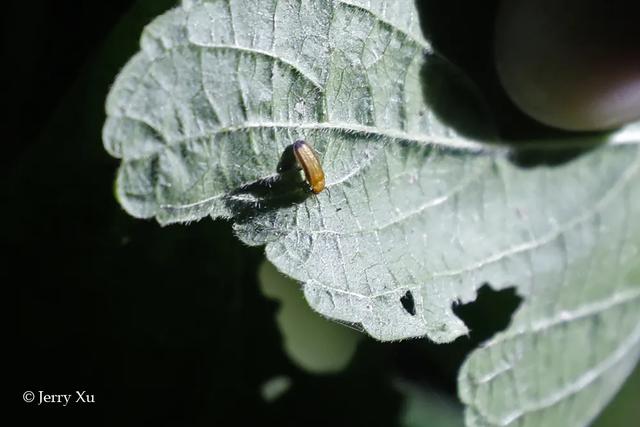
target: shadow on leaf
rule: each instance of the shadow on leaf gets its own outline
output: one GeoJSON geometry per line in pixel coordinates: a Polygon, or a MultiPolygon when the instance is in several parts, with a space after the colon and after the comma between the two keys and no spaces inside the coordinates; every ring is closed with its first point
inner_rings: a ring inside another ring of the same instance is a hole
{"type": "Polygon", "coordinates": [[[444,2],[436,0],[415,0],[423,33],[440,57],[433,55],[421,70],[424,96],[438,118],[461,134],[482,141],[496,140],[491,131],[494,127],[501,143],[509,145],[512,150],[510,158],[513,163],[521,167],[552,166],[564,164],[601,145],[605,140],[606,133],[569,132],[546,126],[530,118],[519,110],[508,97],[500,83],[494,63],[493,38],[495,17],[498,7],[499,0],[488,0],[472,3],[462,0],[444,2]]]}
{"type": "Polygon", "coordinates": [[[294,155],[292,144],[284,150],[277,167],[277,174],[255,181],[232,192],[226,199],[226,205],[232,212],[237,222],[243,222],[264,212],[287,207],[304,202],[312,194],[308,189],[308,185],[301,174],[294,155]]]}
{"type": "Polygon", "coordinates": [[[473,83],[456,67],[440,56],[430,54],[421,71],[421,78],[423,86],[423,96],[438,118],[453,128],[462,135],[482,141],[491,142],[496,140],[494,132],[495,126],[491,119],[492,115],[487,104],[473,83]],[[452,102],[452,100],[459,100],[459,102],[452,102]]]}

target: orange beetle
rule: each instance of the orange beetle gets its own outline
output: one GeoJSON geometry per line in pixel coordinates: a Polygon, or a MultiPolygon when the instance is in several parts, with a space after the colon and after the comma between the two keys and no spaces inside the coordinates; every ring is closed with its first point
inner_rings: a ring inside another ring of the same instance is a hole
{"type": "Polygon", "coordinates": [[[306,179],[310,186],[311,190],[315,195],[323,191],[325,187],[325,176],[319,160],[313,149],[303,140],[296,140],[293,145],[293,151],[294,155],[304,172],[306,179]]]}

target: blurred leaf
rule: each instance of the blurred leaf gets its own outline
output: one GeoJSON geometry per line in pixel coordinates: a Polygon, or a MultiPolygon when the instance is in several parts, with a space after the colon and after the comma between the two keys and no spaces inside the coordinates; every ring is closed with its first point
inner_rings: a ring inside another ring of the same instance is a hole
{"type": "Polygon", "coordinates": [[[276,316],[279,327],[284,339],[283,345],[286,352],[295,363],[306,370],[313,373],[334,373],[343,370],[351,360],[363,335],[345,326],[331,322],[319,316],[311,310],[306,303],[297,283],[278,272],[272,264],[264,261],[259,270],[259,281],[263,294],[278,301],[281,304],[276,316]]]}
{"type": "Polygon", "coordinates": [[[315,310],[328,317],[359,324],[376,339],[391,340],[425,335],[437,342],[448,342],[468,331],[451,309],[452,303],[473,301],[477,289],[486,281],[498,290],[514,284],[523,299],[510,328],[470,356],[460,375],[461,396],[468,405],[468,425],[584,425],[590,421],[615,392],[637,360],[640,349],[640,282],[638,278],[640,227],[637,218],[640,211],[640,123],[608,135],[568,137],[542,146],[530,143],[513,148],[480,142],[492,131],[480,107],[471,115],[473,92],[460,74],[435,53],[422,35],[413,1],[318,0],[313,2],[265,1],[188,1],[156,19],[144,32],[140,50],[121,72],[109,96],[103,138],[108,152],[122,159],[117,185],[118,198],[130,214],[164,223],[193,221],[205,216],[234,218],[237,235],[249,245],[266,244],[267,257],[283,272],[302,282],[307,300],[315,310]],[[309,197],[298,173],[275,173],[286,147],[299,137],[310,141],[321,155],[328,191],[309,197]],[[467,95],[444,100],[438,90],[450,76],[468,90],[467,95]],[[536,167],[523,167],[528,157],[536,167]]]}
{"type": "Polygon", "coordinates": [[[399,382],[396,387],[405,395],[405,403],[400,418],[400,425],[403,427],[460,427],[464,425],[463,414],[462,407],[449,400],[449,398],[427,389],[407,382],[399,382]]]}
{"type": "Polygon", "coordinates": [[[284,394],[290,389],[292,382],[288,376],[281,375],[272,378],[267,381],[262,385],[261,389],[261,393],[264,400],[268,402],[272,402],[276,400],[284,394]]]}
{"type": "Polygon", "coordinates": [[[611,427],[631,425],[640,417],[640,409],[638,405],[638,398],[640,395],[640,367],[638,366],[612,402],[607,407],[597,419],[594,423],[592,427],[611,427]]]}

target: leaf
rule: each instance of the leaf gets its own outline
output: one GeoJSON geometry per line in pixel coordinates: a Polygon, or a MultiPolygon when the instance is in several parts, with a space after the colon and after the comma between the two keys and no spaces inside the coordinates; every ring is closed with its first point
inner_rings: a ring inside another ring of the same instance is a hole
{"type": "Polygon", "coordinates": [[[289,358],[306,371],[317,374],[337,373],[345,369],[352,359],[362,335],[343,325],[339,325],[316,315],[304,301],[303,295],[299,291],[296,282],[280,274],[273,265],[265,261],[259,268],[258,275],[261,290],[264,295],[278,301],[280,306],[276,315],[276,319],[283,338],[283,347],[289,358]]]}
{"type": "Polygon", "coordinates": [[[404,395],[405,399],[401,413],[400,420],[400,426],[405,427],[458,427],[464,425],[461,408],[453,402],[447,397],[424,387],[421,387],[406,381],[396,381],[396,388],[404,395]]]}
{"type": "MultiPolygon", "coordinates": [[[[449,308],[454,291],[427,305],[418,289],[429,276],[430,265],[417,262],[413,253],[422,256],[424,239],[440,240],[425,227],[408,247],[397,246],[397,240],[446,205],[450,197],[492,166],[492,156],[478,143],[460,136],[437,118],[425,99],[421,75],[425,64],[441,64],[421,35],[415,10],[401,16],[391,7],[382,15],[357,4],[331,0],[308,2],[190,2],[163,15],[146,28],[141,41],[142,51],[131,59],[118,78],[108,98],[104,140],[108,152],[123,159],[118,175],[117,194],[126,211],[139,218],[156,217],[161,224],[194,221],[206,215],[234,218],[239,237],[251,244],[267,244],[267,255],[283,272],[306,283],[305,293],[315,309],[330,317],[362,323],[369,333],[383,340],[428,334],[438,341],[450,340],[467,330],[449,308]],[[316,197],[307,197],[302,183],[278,176],[276,169],[284,150],[297,138],[306,138],[322,155],[328,190],[316,197]],[[412,288],[420,316],[408,315],[399,300],[412,288]]],[[[442,259],[431,266],[450,262],[442,259]]]]}
{"type": "Polygon", "coordinates": [[[460,396],[467,405],[466,425],[498,426],[517,425],[588,425],[604,407],[636,365],[640,352],[640,328],[638,302],[640,298],[638,250],[640,239],[637,223],[638,186],[637,180],[621,192],[618,202],[612,201],[591,216],[589,222],[573,229],[558,240],[559,260],[568,264],[560,273],[538,271],[532,278],[532,286],[525,304],[516,314],[508,330],[498,335],[472,354],[463,365],[459,378],[460,396]],[[585,249],[575,245],[592,238],[597,244],[581,259],[567,257],[572,251],[585,249]],[[586,229],[590,224],[596,231],[586,229]]]}
{"type": "Polygon", "coordinates": [[[640,392],[640,366],[637,365],[635,370],[630,376],[622,388],[618,393],[615,398],[599,416],[596,421],[591,425],[594,427],[605,427],[628,424],[637,417],[638,413],[637,406],[637,399],[640,392]]]}
{"type": "Polygon", "coordinates": [[[482,142],[491,134],[490,122],[474,104],[472,89],[464,97],[442,100],[442,85],[452,84],[469,89],[463,77],[434,52],[423,37],[413,2],[372,0],[189,1],[155,20],[143,33],[140,52],[123,68],[108,98],[103,140],[109,153],[122,159],[117,181],[117,195],[124,208],[135,217],[156,218],[162,224],[194,221],[203,217],[232,218],[237,235],[249,245],[266,245],[267,258],[281,271],[303,283],[305,296],[313,308],[327,317],[361,324],[369,334],[384,341],[423,336],[445,343],[469,331],[452,312],[452,303],[472,301],[483,282],[497,289],[515,285],[524,300],[509,329],[472,354],[461,372],[460,387],[469,425],[511,425],[526,421],[532,425],[585,425],[607,401],[638,359],[640,335],[639,216],[640,123],[607,135],[575,138],[513,147],[482,142]],[[304,138],[320,153],[328,190],[311,197],[297,173],[276,173],[283,154],[295,139],[304,138]],[[581,155],[562,163],[521,167],[520,159],[566,152],[568,148],[578,149],[581,155]],[[455,124],[442,118],[456,116],[455,124]]]}
{"type": "Polygon", "coordinates": [[[261,394],[263,398],[266,402],[271,403],[278,399],[290,389],[292,384],[292,381],[290,377],[281,375],[271,378],[262,385],[261,390],[261,394]]]}

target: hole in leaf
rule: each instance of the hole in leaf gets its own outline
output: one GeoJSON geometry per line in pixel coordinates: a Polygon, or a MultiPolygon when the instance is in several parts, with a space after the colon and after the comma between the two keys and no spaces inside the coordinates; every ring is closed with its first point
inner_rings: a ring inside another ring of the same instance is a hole
{"type": "Polygon", "coordinates": [[[413,296],[414,295],[410,292],[412,291],[407,291],[400,299],[400,301],[403,307],[409,314],[413,316],[416,314],[415,303],[413,296]]]}
{"type": "Polygon", "coordinates": [[[485,283],[477,292],[477,297],[475,301],[466,304],[453,306],[453,310],[456,315],[462,319],[470,330],[470,334],[471,340],[475,343],[480,343],[492,337],[493,335],[506,329],[510,322],[513,312],[517,309],[521,302],[521,298],[517,295],[514,287],[499,290],[495,290],[485,283]]]}
{"type": "Polygon", "coordinates": [[[462,336],[453,342],[446,344],[438,344],[425,340],[409,340],[394,344],[393,351],[396,370],[401,377],[410,379],[415,382],[424,382],[456,396],[456,380],[459,368],[470,352],[477,348],[479,344],[490,338],[495,334],[504,330],[509,325],[513,313],[521,303],[521,299],[516,293],[514,287],[496,291],[485,283],[477,292],[477,297],[475,301],[465,304],[458,304],[453,307],[454,313],[463,320],[470,330],[469,335],[462,336]]]}

